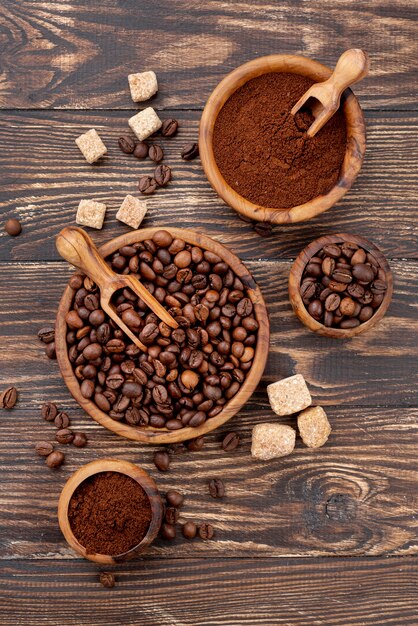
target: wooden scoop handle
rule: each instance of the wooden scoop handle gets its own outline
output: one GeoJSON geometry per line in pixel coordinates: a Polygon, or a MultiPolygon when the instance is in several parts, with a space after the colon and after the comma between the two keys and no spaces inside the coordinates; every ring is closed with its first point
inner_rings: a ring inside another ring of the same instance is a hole
{"type": "Polygon", "coordinates": [[[56,239],[56,246],[59,253],[64,259],[87,275],[98,285],[101,290],[115,278],[115,274],[108,266],[104,260],[100,255],[94,243],[87,233],[81,229],[76,227],[65,227],[58,235],[56,239]]]}
{"type": "Polygon", "coordinates": [[[341,55],[330,78],[325,82],[332,84],[334,89],[339,95],[348,87],[358,82],[368,74],[369,68],[369,59],[367,53],[366,53],[360,49],[349,49],[341,55]]]}

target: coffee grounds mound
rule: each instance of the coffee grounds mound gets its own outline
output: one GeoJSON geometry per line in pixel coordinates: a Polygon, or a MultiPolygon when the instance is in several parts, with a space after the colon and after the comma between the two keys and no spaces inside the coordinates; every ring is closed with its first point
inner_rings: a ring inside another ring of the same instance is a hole
{"type": "Polygon", "coordinates": [[[309,110],[303,110],[292,116],[290,112],[293,106],[314,82],[307,77],[289,73],[268,73],[247,82],[228,99],[219,113],[214,126],[213,146],[215,159],[221,173],[229,185],[242,196],[255,204],[272,208],[290,208],[307,202],[320,195],[327,193],[337,182],[346,151],[346,128],[344,114],[339,109],[315,137],[308,139],[306,132],[314,119],[309,110]]]}
{"type": "Polygon", "coordinates": [[[85,547],[88,554],[99,554],[116,555],[123,554],[138,544],[144,538],[150,525],[152,514],[149,499],[142,487],[133,478],[117,472],[102,472],[87,479],[76,489],[69,503],[68,514],[70,525],[73,533],[81,545],[85,547]]]}

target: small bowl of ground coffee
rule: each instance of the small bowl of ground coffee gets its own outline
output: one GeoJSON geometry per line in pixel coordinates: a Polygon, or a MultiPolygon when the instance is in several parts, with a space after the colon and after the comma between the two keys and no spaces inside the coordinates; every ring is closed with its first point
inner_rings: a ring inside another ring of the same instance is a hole
{"type": "Polygon", "coordinates": [[[271,55],[253,60],[237,68],[221,81],[209,98],[202,115],[199,134],[199,151],[205,173],[214,190],[235,210],[250,219],[280,224],[307,220],[326,210],[339,201],[352,185],[361,168],[365,149],[365,126],[362,111],[352,91],[348,88],[342,95],[340,108],[319,133],[312,138],[307,137],[306,132],[314,119],[308,108],[292,116],[290,112],[293,106],[313,83],[326,80],[332,73],[330,69],[314,60],[294,55],[271,55]]]}
{"type": "Polygon", "coordinates": [[[298,256],[291,269],[289,279],[289,296],[294,311],[300,320],[310,329],[324,336],[344,339],[360,334],[371,328],[383,318],[389,306],[393,291],[393,278],[388,262],[380,250],[373,244],[362,237],[345,233],[324,236],[310,243],[298,256]]]}
{"type": "Polygon", "coordinates": [[[111,459],[104,459],[91,462],[83,466],[72,475],[66,483],[61,493],[58,506],[58,516],[60,528],[70,546],[85,558],[101,564],[112,564],[132,558],[145,550],[157,536],[162,521],[163,505],[155,482],[144,470],[132,463],[111,459]]]}

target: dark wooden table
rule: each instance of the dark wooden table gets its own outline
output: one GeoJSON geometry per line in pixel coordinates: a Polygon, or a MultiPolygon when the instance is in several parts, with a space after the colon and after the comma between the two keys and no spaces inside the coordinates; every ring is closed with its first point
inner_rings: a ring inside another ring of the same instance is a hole
{"type": "Polygon", "coordinates": [[[1,411],[0,446],[1,481],[0,504],[1,583],[0,616],[1,625],[143,625],[156,626],[273,625],[417,624],[418,332],[417,110],[417,3],[406,0],[235,2],[184,0],[58,1],[3,0],[0,9],[0,111],[1,223],[9,216],[20,217],[24,231],[17,240],[0,233],[0,387],[16,384],[20,399],[14,411],[1,411]],[[261,386],[246,407],[227,427],[208,436],[204,451],[174,457],[170,474],[158,475],[151,461],[152,450],[106,432],[79,409],[62,382],[56,362],[48,362],[36,337],[37,329],[53,320],[59,298],[71,271],[58,257],[53,238],[64,225],[73,224],[79,200],[88,196],[109,204],[104,231],[92,233],[99,244],[128,230],[114,219],[116,210],[125,194],[135,192],[138,176],[150,167],[121,154],[116,144],[135,108],[130,98],[126,74],[152,68],[157,73],[161,90],[152,103],[163,117],[176,116],[182,125],[178,137],[167,143],[167,161],[174,169],[174,180],[167,189],[151,198],[145,225],[172,225],[197,228],[225,243],[247,263],[263,290],[271,314],[271,354],[261,386]],[[363,47],[371,56],[371,76],[355,88],[366,115],[368,146],[363,170],[350,194],[336,207],[308,223],[275,229],[272,238],[260,238],[217,198],[206,181],[199,162],[183,163],[179,155],[182,144],[196,139],[201,110],[211,90],[226,73],[249,58],[274,52],[301,53],[330,65],[348,47],[363,47]],[[186,518],[211,521],[217,529],[214,541],[156,543],[144,558],[119,568],[117,588],[108,591],[98,584],[97,567],[75,556],[61,537],[56,518],[57,497],[67,477],[82,464],[98,457],[116,457],[140,463],[157,479],[162,491],[177,486],[187,494],[184,512],[186,518]],[[292,258],[315,236],[343,230],[371,238],[388,256],[395,276],[395,294],[388,315],[374,331],[344,343],[315,336],[299,324],[289,305],[286,284],[292,258]],[[250,431],[255,424],[275,418],[267,403],[265,384],[300,371],[307,378],[315,403],[325,406],[334,430],[326,447],[313,452],[299,442],[292,456],[263,464],[250,461],[250,431]],[[48,471],[32,449],[36,440],[52,437],[51,427],[40,419],[40,404],[50,399],[69,412],[75,426],[89,434],[89,447],[69,451],[67,464],[58,472],[48,471]],[[91,127],[98,129],[110,151],[100,165],[87,166],[74,144],[75,137],[91,127]],[[206,482],[212,476],[223,476],[228,493],[223,504],[208,497],[206,482]],[[219,443],[231,426],[242,434],[243,444],[233,453],[223,453],[219,443]]]}

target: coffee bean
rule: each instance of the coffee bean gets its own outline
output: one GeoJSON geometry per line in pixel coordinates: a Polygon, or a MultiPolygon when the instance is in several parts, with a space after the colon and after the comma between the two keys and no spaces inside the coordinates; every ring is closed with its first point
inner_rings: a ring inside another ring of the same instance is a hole
{"type": "Polygon", "coordinates": [[[240,436],[235,432],[229,432],[224,438],[222,442],[222,449],[225,451],[230,451],[235,450],[238,446],[240,442],[240,436]]]}
{"type": "Polygon", "coordinates": [[[214,498],[220,498],[224,497],[225,493],[225,490],[223,482],[219,479],[212,479],[209,483],[209,491],[210,495],[214,498]]]}
{"type": "Polygon", "coordinates": [[[199,154],[199,150],[198,143],[187,143],[183,148],[181,152],[181,156],[184,160],[189,161],[195,159],[199,154]]]}
{"type": "Polygon", "coordinates": [[[318,299],[311,301],[308,307],[308,311],[311,316],[315,319],[317,320],[321,319],[323,313],[323,309],[321,301],[318,299]]]}
{"type": "Polygon", "coordinates": [[[47,344],[53,342],[55,338],[55,331],[54,327],[50,326],[48,326],[41,328],[38,332],[38,337],[43,343],[47,344]]]}
{"type": "Polygon", "coordinates": [[[374,312],[373,307],[369,306],[365,306],[363,307],[362,307],[360,312],[359,315],[359,321],[363,323],[367,321],[372,317],[374,312]]]}
{"type": "Polygon", "coordinates": [[[335,259],[338,259],[341,255],[341,250],[339,246],[335,244],[324,245],[323,250],[324,254],[335,259]]]}
{"type": "Polygon", "coordinates": [[[164,152],[162,148],[162,147],[157,144],[154,144],[149,147],[149,152],[148,154],[150,159],[156,163],[158,163],[162,161],[164,156],[164,152]]]}
{"type": "Polygon", "coordinates": [[[359,319],[353,318],[349,318],[340,322],[340,328],[343,329],[351,329],[356,327],[360,325],[360,323],[359,319]]]}
{"type": "Polygon", "coordinates": [[[354,315],[355,309],[356,306],[354,301],[349,297],[346,297],[341,300],[340,307],[340,311],[343,316],[347,316],[350,317],[354,315]]]}
{"type": "Polygon", "coordinates": [[[339,307],[341,300],[340,296],[336,293],[332,293],[326,298],[325,303],[325,307],[326,311],[334,311],[339,307]]]}
{"type": "Polygon", "coordinates": [[[149,148],[148,144],[143,141],[139,141],[136,145],[134,149],[133,154],[136,158],[140,159],[144,159],[148,156],[149,148]]]}
{"type": "Polygon", "coordinates": [[[17,401],[17,389],[12,386],[4,390],[0,395],[0,408],[7,409],[12,409],[15,405],[17,401]]]}
{"type": "Polygon", "coordinates": [[[321,268],[323,273],[327,276],[331,276],[333,273],[335,269],[335,259],[332,257],[325,257],[323,261],[322,260],[322,264],[321,268]]]}
{"type": "Polygon", "coordinates": [[[72,444],[77,447],[81,448],[86,446],[87,444],[87,437],[84,433],[80,432],[76,432],[73,439],[72,444]]]}
{"type": "Polygon", "coordinates": [[[166,186],[172,177],[172,172],[170,167],[166,165],[162,164],[163,165],[158,165],[155,169],[154,174],[154,178],[160,187],[166,186]]]}
{"type": "Polygon", "coordinates": [[[173,507],[167,507],[165,513],[165,521],[169,524],[174,525],[177,523],[179,516],[179,512],[177,508],[173,507]]]}
{"type": "Polygon", "coordinates": [[[56,441],[61,444],[71,444],[74,438],[74,434],[71,430],[67,428],[64,428],[57,431],[55,437],[56,441]]]}
{"type": "Polygon", "coordinates": [[[48,456],[53,452],[54,448],[53,444],[49,442],[45,442],[43,441],[36,444],[35,447],[37,454],[43,457],[47,457],[48,456]]]}
{"type": "Polygon", "coordinates": [[[119,147],[124,153],[129,154],[133,153],[135,148],[136,144],[135,140],[132,137],[128,136],[123,136],[119,138],[118,143],[119,147]]]}
{"type": "Polygon", "coordinates": [[[189,440],[187,444],[187,447],[189,451],[200,451],[204,446],[204,438],[205,437],[201,436],[194,439],[189,440]]]}
{"type": "Polygon", "coordinates": [[[165,451],[156,451],[154,454],[153,460],[155,465],[159,471],[164,472],[168,471],[170,463],[170,458],[167,452],[165,451]]]}
{"type": "Polygon", "coordinates": [[[347,284],[351,282],[352,280],[352,276],[350,271],[346,269],[336,269],[332,274],[332,278],[335,282],[347,284]]]}
{"type": "Polygon", "coordinates": [[[177,132],[178,128],[179,125],[177,120],[173,119],[167,119],[163,121],[161,129],[161,134],[165,137],[170,137],[174,136],[177,132]]]}
{"type": "Polygon", "coordinates": [[[163,522],[161,526],[161,530],[160,530],[162,537],[168,540],[174,540],[176,537],[176,531],[175,526],[172,525],[167,523],[168,522],[163,522]]]}
{"type": "Polygon", "coordinates": [[[199,526],[198,531],[199,537],[204,540],[208,539],[212,539],[214,535],[214,529],[212,525],[208,523],[201,523],[199,526]]]}
{"type": "Polygon", "coordinates": [[[14,237],[19,235],[21,233],[22,229],[21,223],[17,219],[13,218],[9,218],[5,223],[4,228],[7,234],[14,237]]]}
{"type": "Polygon", "coordinates": [[[46,458],[46,464],[49,468],[53,469],[57,469],[58,468],[63,464],[65,459],[65,455],[60,451],[52,451],[46,458]]]}
{"type": "Polygon", "coordinates": [[[113,573],[109,572],[101,572],[99,576],[99,580],[103,587],[108,588],[113,588],[115,585],[115,577],[113,573]]]}
{"type": "Polygon", "coordinates": [[[183,525],[182,529],[182,533],[185,538],[190,540],[191,539],[195,538],[197,533],[197,527],[195,523],[191,521],[189,521],[184,524],[183,525]]]}
{"type": "Polygon", "coordinates": [[[138,186],[139,190],[142,194],[149,195],[154,193],[157,187],[157,183],[155,179],[149,176],[143,176],[139,179],[139,183],[138,186]]]}
{"type": "Polygon", "coordinates": [[[41,410],[41,414],[43,418],[44,419],[49,422],[55,421],[54,420],[58,413],[57,405],[51,402],[47,402],[42,405],[41,410]]]}
{"type": "Polygon", "coordinates": [[[180,508],[183,504],[184,500],[184,496],[179,492],[175,490],[169,490],[166,494],[166,498],[167,502],[171,507],[180,508]]]}
{"type": "Polygon", "coordinates": [[[63,412],[59,412],[55,418],[54,420],[54,424],[56,428],[61,429],[65,429],[69,427],[70,423],[70,419],[67,413],[63,412]]]}
{"type": "Polygon", "coordinates": [[[364,264],[357,264],[353,265],[352,272],[353,276],[358,280],[365,283],[368,283],[372,281],[374,277],[373,269],[368,265],[364,264]]]}

